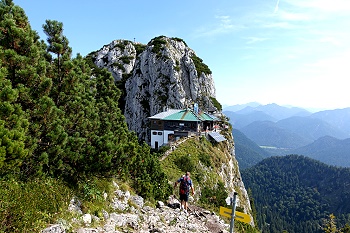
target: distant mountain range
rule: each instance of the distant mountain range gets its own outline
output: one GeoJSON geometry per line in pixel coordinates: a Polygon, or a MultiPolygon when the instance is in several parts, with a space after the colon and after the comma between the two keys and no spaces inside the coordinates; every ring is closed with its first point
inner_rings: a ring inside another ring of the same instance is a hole
{"type": "MultiPolygon", "coordinates": [[[[233,128],[238,130],[253,142],[262,148],[271,155],[284,155],[293,153],[302,154],[326,163],[330,165],[343,166],[350,166],[350,152],[346,138],[350,138],[350,108],[323,111],[311,113],[302,108],[290,107],[283,107],[276,104],[260,105],[256,103],[251,104],[225,107],[223,112],[229,118],[233,128]],[[337,143],[333,143],[336,139],[337,143]],[[332,144],[332,147],[327,146],[332,144]]],[[[245,161],[243,167],[255,161],[256,156],[252,153],[253,159],[249,157],[249,161],[245,161]]],[[[236,148],[240,148],[239,139],[236,143],[236,148]]],[[[236,156],[240,156],[236,150],[236,156]]],[[[233,132],[234,137],[236,132],[233,132]]]]}
{"type": "Polygon", "coordinates": [[[227,110],[225,111],[230,111],[234,112],[238,111],[247,107],[257,107],[261,105],[260,103],[254,102],[249,102],[251,103],[244,104],[240,104],[229,106],[223,106],[223,109],[227,110]]]}
{"type": "Polygon", "coordinates": [[[318,139],[312,143],[308,145],[291,151],[291,153],[296,154],[304,155],[330,165],[333,165],[346,167],[350,167],[350,138],[342,140],[329,136],[325,136],[318,139]]]}
{"type": "Polygon", "coordinates": [[[263,112],[277,120],[279,120],[287,118],[291,116],[309,116],[311,113],[304,109],[295,107],[283,107],[276,104],[268,104],[266,105],[260,105],[255,107],[249,106],[245,107],[245,108],[238,111],[236,111],[236,113],[241,114],[246,114],[254,112],[259,112],[259,111],[263,112]]]}
{"type": "Polygon", "coordinates": [[[319,119],[329,123],[331,125],[333,125],[337,127],[347,133],[347,134],[349,138],[350,132],[350,106],[349,108],[330,110],[322,111],[314,113],[315,114],[310,115],[310,117],[319,119]]]}
{"type": "Polygon", "coordinates": [[[300,134],[296,133],[292,131],[278,126],[277,123],[269,121],[255,121],[250,124],[240,129],[246,136],[255,142],[260,146],[280,148],[291,149],[297,148],[301,146],[305,146],[313,141],[309,139],[300,134]]]}
{"type": "Polygon", "coordinates": [[[277,120],[271,116],[261,111],[258,111],[245,114],[240,114],[235,112],[229,111],[224,111],[224,114],[230,119],[230,123],[232,124],[234,128],[239,129],[240,129],[256,121],[267,121],[276,122],[277,120]]]}

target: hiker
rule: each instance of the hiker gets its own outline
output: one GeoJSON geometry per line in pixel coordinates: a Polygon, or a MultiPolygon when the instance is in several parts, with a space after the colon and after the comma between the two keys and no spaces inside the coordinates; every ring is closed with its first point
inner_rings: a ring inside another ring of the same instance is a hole
{"type": "Polygon", "coordinates": [[[184,209],[184,210],[187,214],[187,204],[189,196],[190,187],[191,189],[192,195],[194,195],[194,188],[192,182],[192,181],[190,178],[190,172],[186,172],[186,175],[184,175],[176,181],[174,185],[174,190],[179,182],[180,183],[179,192],[181,204],[180,209],[184,209]]]}

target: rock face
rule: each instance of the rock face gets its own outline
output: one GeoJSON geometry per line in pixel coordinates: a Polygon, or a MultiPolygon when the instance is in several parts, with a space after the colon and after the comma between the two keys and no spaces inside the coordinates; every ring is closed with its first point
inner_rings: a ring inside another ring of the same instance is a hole
{"type": "Polygon", "coordinates": [[[209,68],[198,58],[193,50],[188,47],[183,40],[176,38],[169,38],[161,36],[153,39],[146,45],[135,44],[129,41],[117,40],[105,46],[98,51],[92,54],[93,61],[99,67],[104,67],[111,71],[113,76],[117,82],[125,82],[125,106],[124,113],[129,129],[136,132],[141,140],[149,141],[149,136],[147,130],[149,123],[147,118],[160,112],[167,108],[181,109],[192,106],[196,102],[201,109],[205,110],[214,108],[212,100],[216,95],[214,82],[209,68]]]}
{"type": "Polygon", "coordinates": [[[136,58],[136,50],[132,42],[121,40],[115,40],[109,44],[102,47],[98,52],[94,53],[93,58],[94,56],[95,64],[100,68],[107,68],[112,74],[115,80],[118,81],[122,80],[124,74],[130,74],[133,70],[136,58]]]}
{"type": "Polygon", "coordinates": [[[255,224],[252,217],[252,211],[250,203],[249,196],[242,180],[241,175],[239,170],[238,161],[236,160],[234,143],[232,134],[230,132],[230,138],[233,140],[226,143],[229,153],[229,163],[223,163],[220,170],[219,174],[225,183],[225,186],[228,192],[230,197],[233,197],[233,193],[236,192],[238,193],[237,202],[237,206],[241,207],[244,211],[243,212],[251,216],[252,221],[250,223],[253,227],[255,224]]]}

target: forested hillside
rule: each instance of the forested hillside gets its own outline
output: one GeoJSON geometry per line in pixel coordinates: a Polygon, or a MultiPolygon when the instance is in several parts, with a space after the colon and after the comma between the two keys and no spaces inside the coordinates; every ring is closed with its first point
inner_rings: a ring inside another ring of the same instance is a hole
{"type": "MultiPolygon", "coordinates": [[[[23,10],[11,1],[0,1],[0,29],[1,34],[0,47],[0,174],[1,223],[0,231],[13,232],[19,227],[15,225],[17,217],[13,211],[17,208],[22,208],[18,203],[6,198],[11,197],[5,190],[10,190],[9,185],[30,182],[35,179],[44,180],[50,177],[61,180],[68,185],[74,186],[94,176],[105,177],[116,176],[130,183],[137,193],[145,197],[164,199],[171,192],[165,174],[161,169],[158,158],[150,153],[150,148],[146,145],[140,145],[134,133],[129,132],[123,116],[118,106],[120,94],[110,73],[99,69],[79,55],[72,59],[68,38],[64,36],[62,23],[52,20],[44,21],[43,30],[47,36],[45,43],[31,27],[23,10]]],[[[37,211],[49,220],[50,212],[55,210],[37,211]]],[[[40,223],[28,222],[32,226],[40,223]]]]}
{"type": "Polygon", "coordinates": [[[324,232],[322,228],[324,221],[330,214],[334,214],[338,223],[338,228],[344,227],[346,223],[350,223],[350,169],[329,166],[312,159],[306,157],[295,155],[289,155],[281,157],[271,157],[262,161],[252,168],[247,169],[242,172],[242,178],[247,188],[251,190],[254,198],[257,211],[258,224],[264,232],[281,232],[284,230],[288,232],[324,232]]]}

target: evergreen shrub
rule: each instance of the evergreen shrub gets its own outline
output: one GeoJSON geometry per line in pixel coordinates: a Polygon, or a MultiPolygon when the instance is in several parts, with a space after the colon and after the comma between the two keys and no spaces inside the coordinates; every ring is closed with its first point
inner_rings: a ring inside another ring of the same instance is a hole
{"type": "Polygon", "coordinates": [[[194,54],[191,57],[191,58],[193,61],[195,65],[198,75],[198,77],[200,77],[202,73],[208,74],[212,74],[211,70],[209,68],[206,64],[204,64],[202,59],[198,57],[194,54]]]}

